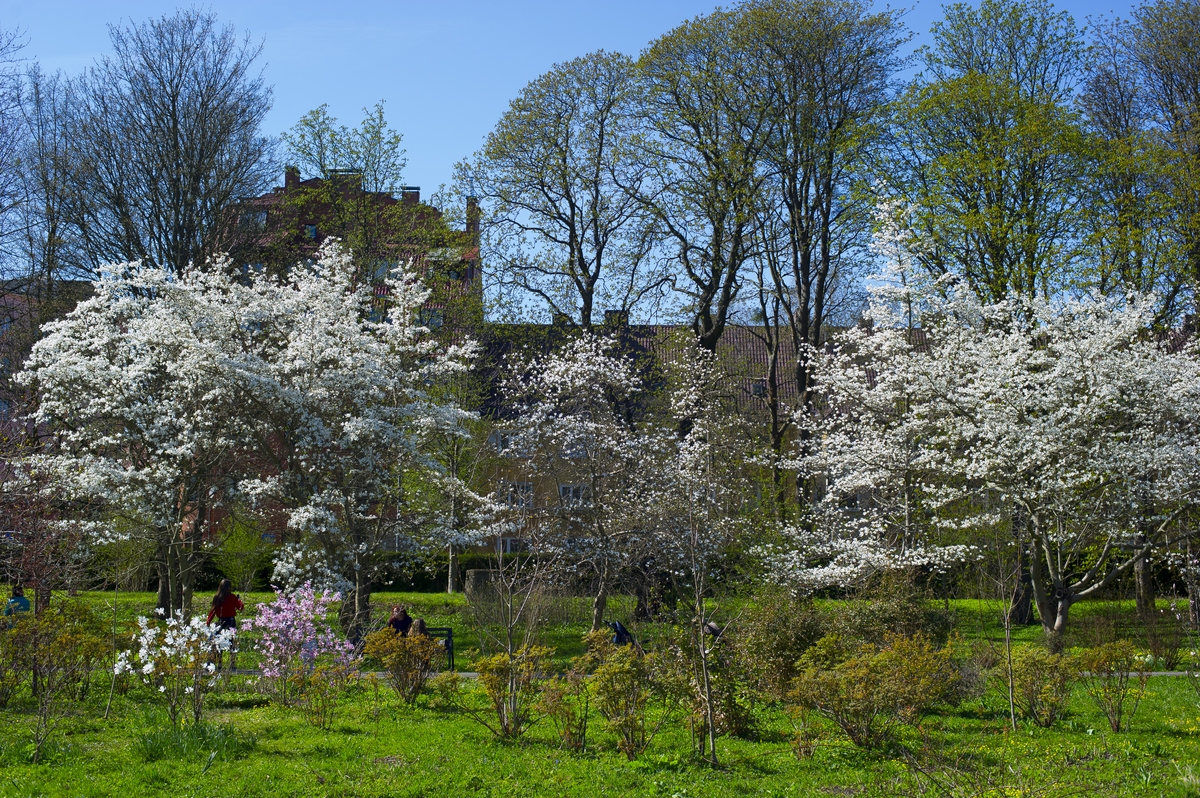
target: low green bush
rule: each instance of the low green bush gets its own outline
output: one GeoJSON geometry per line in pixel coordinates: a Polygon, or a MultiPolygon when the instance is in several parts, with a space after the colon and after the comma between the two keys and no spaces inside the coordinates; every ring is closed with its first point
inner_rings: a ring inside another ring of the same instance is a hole
{"type": "MultiPolygon", "coordinates": [[[[1050,652],[1039,646],[1024,646],[1014,649],[1012,656],[1014,704],[1022,716],[1040,727],[1049,728],[1065,714],[1074,684],[1079,678],[1079,665],[1075,657],[1050,652]]],[[[1006,669],[1001,667],[1001,677],[1006,669]]]]}
{"type": "Polygon", "coordinates": [[[812,645],[823,636],[823,619],[811,599],[798,597],[789,590],[773,589],[756,594],[733,623],[726,627],[723,635],[732,647],[737,670],[746,686],[768,701],[781,701],[786,697],[793,679],[798,675],[797,662],[812,645]]]}
{"type": "Polygon", "coordinates": [[[445,656],[445,650],[440,641],[425,635],[400,636],[389,626],[366,637],[363,653],[371,661],[377,662],[382,666],[388,681],[403,701],[410,705],[415,704],[427,681],[437,671],[437,665],[445,656]]]}
{"type": "Polygon", "coordinates": [[[1079,656],[1079,665],[1083,673],[1083,681],[1088,694],[1106,718],[1113,732],[1128,731],[1141,700],[1145,694],[1149,673],[1146,657],[1138,652],[1133,643],[1127,640],[1120,640],[1083,651],[1079,656]]]}
{"type": "Polygon", "coordinates": [[[888,635],[880,645],[829,635],[817,642],[800,660],[801,673],[794,681],[791,696],[801,708],[819,714],[836,724],[857,747],[878,749],[891,742],[898,725],[914,723],[935,705],[943,702],[951,695],[958,678],[949,648],[938,648],[929,637],[888,635]]]}
{"type": "Polygon", "coordinates": [[[944,645],[955,628],[956,618],[953,611],[929,601],[924,593],[906,573],[894,572],[881,577],[878,582],[852,599],[838,603],[828,610],[825,620],[825,632],[852,640],[859,640],[879,645],[890,635],[909,637],[923,634],[939,646],[944,645]]]}

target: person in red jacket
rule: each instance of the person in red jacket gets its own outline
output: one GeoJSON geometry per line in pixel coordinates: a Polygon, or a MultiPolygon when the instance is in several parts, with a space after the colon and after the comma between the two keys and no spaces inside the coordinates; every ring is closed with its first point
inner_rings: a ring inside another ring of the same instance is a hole
{"type": "MultiPolygon", "coordinates": [[[[236,630],[236,614],[245,607],[239,597],[233,593],[230,579],[222,579],[218,589],[212,600],[211,607],[207,620],[207,624],[212,624],[214,617],[218,619],[217,630],[236,630]]],[[[217,654],[217,668],[221,667],[222,654],[218,649],[217,654]]],[[[231,649],[231,670],[233,667],[233,653],[231,649]]]]}

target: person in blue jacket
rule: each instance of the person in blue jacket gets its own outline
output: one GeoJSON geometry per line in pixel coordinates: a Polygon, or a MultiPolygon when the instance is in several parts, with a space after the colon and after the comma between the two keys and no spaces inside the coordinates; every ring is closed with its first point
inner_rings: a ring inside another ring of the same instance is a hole
{"type": "Polygon", "coordinates": [[[19,586],[15,586],[12,590],[12,597],[8,600],[4,612],[4,616],[14,616],[20,613],[29,611],[31,606],[29,600],[25,597],[23,588],[19,586]]]}

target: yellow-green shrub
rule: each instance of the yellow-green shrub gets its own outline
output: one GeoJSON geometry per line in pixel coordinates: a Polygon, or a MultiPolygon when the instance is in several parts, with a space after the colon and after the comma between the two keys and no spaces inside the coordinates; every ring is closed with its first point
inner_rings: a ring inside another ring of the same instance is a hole
{"type": "Polygon", "coordinates": [[[382,666],[389,682],[403,701],[411,705],[415,703],[430,676],[437,671],[436,664],[445,653],[440,642],[424,635],[401,636],[396,633],[389,626],[366,637],[364,645],[364,655],[379,662],[382,666]]]}
{"type": "Polygon", "coordinates": [[[1072,656],[1048,652],[1045,648],[1029,646],[1015,649],[1012,656],[1014,702],[1023,717],[1042,727],[1049,728],[1065,713],[1072,689],[1079,676],[1078,662],[1072,656]]]}
{"type": "Polygon", "coordinates": [[[914,723],[933,706],[948,697],[959,677],[952,665],[950,648],[939,649],[924,635],[905,636],[887,635],[881,645],[846,640],[832,634],[817,642],[800,660],[800,673],[793,683],[792,697],[800,707],[817,713],[835,723],[855,745],[866,748],[878,748],[890,741],[898,725],[914,723]]]}

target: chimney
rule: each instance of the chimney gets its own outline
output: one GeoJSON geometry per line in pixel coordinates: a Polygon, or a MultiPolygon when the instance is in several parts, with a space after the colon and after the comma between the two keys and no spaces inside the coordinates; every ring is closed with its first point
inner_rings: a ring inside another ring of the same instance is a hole
{"type": "Polygon", "coordinates": [[[477,243],[478,236],[480,228],[480,211],[477,198],[469,195],[466,200],[466,232],[472,235],[472,239],[477,243]]]}
{"type": "Polygon", "coordinates": [[[604,313],[604,322],[606,326],[613,327],[623,327],[628,326],[629,315],[627,310],[617,310],[607,309],[604,313]]]}
{"type": "Polygon", "coordinates": [[[285,167],[285,182],[284,186],[285,190],[292,190],[299,187],[300,179],[300,173],[297,166],[289,165],[285,167]]]}
{"type": "Polygon", "coordinates": [[[400,188],[402,203],[409,205],[414,205],[420,202],[420,186],[401,186],[400,188]]]}

